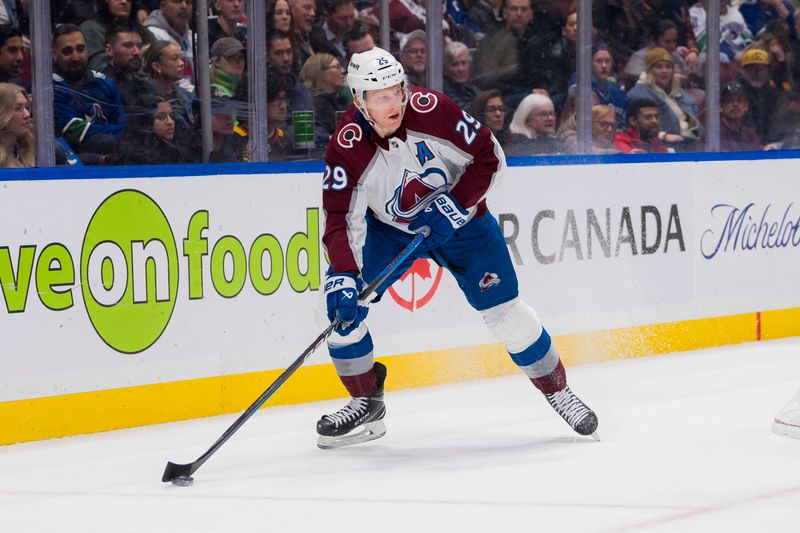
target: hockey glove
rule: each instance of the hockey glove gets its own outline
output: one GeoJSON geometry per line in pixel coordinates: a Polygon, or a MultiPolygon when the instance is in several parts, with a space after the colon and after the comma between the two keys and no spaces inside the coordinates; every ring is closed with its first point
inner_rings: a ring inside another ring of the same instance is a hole
{"type": "Polygon", "coordinates": [[[363,280],[350,273],[331,273],[326,276],[325,290],[328,318],[332,321],[337,317],[341,323],[337,328],[337,332],[342,335],[347,335],[356,329],[366,316],[369,308],[358,303],[358,295],[364,284],[363,280]]]}
{"type": "Polygon", "coordinates": [[[418,232],[427,232],[428,234],[423,244],[428,251],[437,248],[449,239],[455,232],[459,228],[467,223],[468,212],[464,210],[450,193],[443,193],[436,196],[427,207],[418,214],[409,226],[410,231],[418,232]]]}

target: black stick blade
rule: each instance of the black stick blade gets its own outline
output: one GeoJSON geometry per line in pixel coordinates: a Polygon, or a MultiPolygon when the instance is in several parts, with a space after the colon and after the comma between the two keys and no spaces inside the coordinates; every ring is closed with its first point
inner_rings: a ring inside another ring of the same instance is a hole
{"type": "Polygon", "coordinates": [[[189,477],[193,472],[192,466],[193,468],[194,463],[180,465],[170,462],[168,462],[162,477],[162,482],[171,482],[177,478],[183,476],[189,477]]]}

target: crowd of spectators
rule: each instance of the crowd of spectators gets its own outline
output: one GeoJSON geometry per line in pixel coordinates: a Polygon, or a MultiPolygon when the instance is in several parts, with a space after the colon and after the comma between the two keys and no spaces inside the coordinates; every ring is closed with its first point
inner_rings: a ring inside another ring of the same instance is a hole
{"type": "MultiPolygon", "coordinates": [[[[208,60],[211,83],[212,162],[248,161],[248,70],[262,65],[247,65],[248,16],[244,0],[211,0],[208,20],[209,58],[197,57],[196,9],[191,0],[51,0],[54,128],[59,162],[90,164],[161,164],[202,162],[197,65],[208,60]]],[[[705,90],[708,83],[720,84],[720,144],[723,151],[795,149],[800,143],[800,11],[789,0],[721,0],[719,80],[706,80],[706,0],[592,0],[591,153],[641,153],[703,150],[705,138],[705,90]]],[[[490,128],[510,156],[577,153],[576,77],[578,17],[575,0],[445,0],[442,41],[443,91],[490,128]]],[[[373,48],[380,36],[380,3],[375,0],[266,0],[267,128],[271,161],[319,157],[352,98],[344,82],[350,55],[373,48]],[[297,142],[292,118],[313,116],[313,141],[297,142]]],[[[3,0],[0,4],[0,167],[34,166],[30,87],[31,69],[28,11],[30,2],[3,0]]],[[[427,86],[426,0],[389,0],[390,52],[398,56],[413,86],[427,86]]]]}

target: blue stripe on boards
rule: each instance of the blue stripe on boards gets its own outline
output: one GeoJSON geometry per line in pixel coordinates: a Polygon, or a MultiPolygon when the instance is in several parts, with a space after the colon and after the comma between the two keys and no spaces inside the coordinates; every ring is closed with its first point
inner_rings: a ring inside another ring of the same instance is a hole
{"type": "MultiPolygon", "coordinates": [[[[322,173],[325,166],[324,161],[314,161],[247,163],[192,164],[127,166],[65,167],[20,169],[0,169],[0,181],[27,181],[69,179],[165,178],[193,176],[313,173],[322,173]]],[[[647,163],[694,162],[800,159],[800,150],[777,151],[729,152],[724,153],[702,152],[667,154],[617,154],[507,157],[508,167],[546,166],[647,163]]]]}
{"type": "Polygon", "coordinates": [[[546,330],[542,327],[542,332],[539,338],[527,348],[521,352],[515,353],[509,353],[512,359],[518,366],[523,367],[533,364],[545,357],[551,347],[552,342],[550,337],[546,330]]]}
{"type": "Polygon", "coordinates": [[[337,359],[354,359],[365,356],[373,351],[373,344],[370,333],[368,332],[361,340],[351,344],[339,346],[334,346],[329,344],[329,352],[331,357],[337,359]]]}

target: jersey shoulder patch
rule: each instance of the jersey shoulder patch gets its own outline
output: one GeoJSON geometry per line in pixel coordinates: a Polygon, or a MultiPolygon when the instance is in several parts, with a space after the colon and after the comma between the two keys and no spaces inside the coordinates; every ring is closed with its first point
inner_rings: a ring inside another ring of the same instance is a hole
{"type": "Polygon", "coordinates": [[[364,133],[360,125],[354,122],[350,122],[339,129],[336,136],[336,143],[341,147],[345,149],[350,149],[354,147],[356,143],[357,143],[363,139],[364,133]]]}

